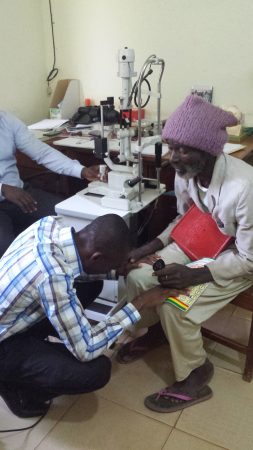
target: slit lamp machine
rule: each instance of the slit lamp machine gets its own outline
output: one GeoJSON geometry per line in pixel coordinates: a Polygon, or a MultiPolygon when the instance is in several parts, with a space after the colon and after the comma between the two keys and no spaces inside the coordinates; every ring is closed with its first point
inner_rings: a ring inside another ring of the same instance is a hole
{"type": "Polygon", "coordinates": [[[95,139],[95,154],[103,159],[105,164],[110,170],[108,173],[108,183],[97,181],[89,183],[87,190],[87,195],[91,194],[101,196],[101,206],[129,211],[134,210],[137,206],[141,207],[146,205],[143,204],[143,198],[147,195],[147,191],[152,191],[152,196],[158,197],[161,193],[165,191],[165,186],[160,183],[161,158],[162,154],[161,127],[161,80],[163,75],[165,63],[163,59],[159,58],[155,55],[150,55],[144,63],[141,69],[137,80],[132,87],[132,78],[136,76],[136,72],[134,72],[134,63],[135,57],[134,50],[126,47],[118,51],[118,75],[122,80],[122,93],[120,97],[120,127],[117,133],[117,138],[119,142],[119,148],[118,163],[116,164],[112,161],[108,147],[108,142],[104,135],[103,107],[108,103],[105,101],[100,102],[101,118],[101,137],[95,139]],[[148,96],[146,104],[151,96],[156,98],[157,103],[156,134],[145,139],[142,136],[142,122],[141,118],[142,98],[142,93],[148,96]],[[142,151],[151,144],[154,148],[154,152],[156,169],[156,179],[150,179],[143,177],[142,151]],[[135,130],[132,126],[132,100],[134,96],[137,101],[138,116],[137,141],[133,142],[132,139],[135,134],[135,130]],[[147,77],[153,72],[154,65],[159,69],[157,87],[157,91],[152,93],[147,77]],[[144,81],[148,86],[148,90],[141,89],[144,81]],[[144,184],[147,183],[152,184],[152,188],[146,188],[144,184]]]}

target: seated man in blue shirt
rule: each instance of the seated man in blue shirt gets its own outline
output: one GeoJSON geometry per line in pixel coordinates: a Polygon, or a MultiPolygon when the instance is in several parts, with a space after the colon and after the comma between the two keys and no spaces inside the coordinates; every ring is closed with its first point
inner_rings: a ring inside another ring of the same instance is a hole
{"type": "Polygon", "coordinates": [[[16,236],[26,228],[40,218],[48,215],[55,214],[54,206],[62,200],[57,196],[39,189],[33,188],[26,183],[25,186],[20,177],[16,162],[16,153],[17,149],[35,161],[53,172],[79,178],[85,178],[90,181],[99,179],[99,166],[93,166],[89,168],[84,167],[77,161],[69,158],[36,138],[21,121],[10,114],[6,112],[0,112],[0,146],[1,150],[0,155],[0,258],[16,236]]]}
{"type": "Polygon", "coordinates": [[[48,400],[61,395],[87,393],[103,387],[109,380],[111,367],[110,360],[103,354],[116,340],[126,328],[136,323],[140,318],[139,311],[157,306],[166,298],[166,289],[158,286],[132,300],[112,316],[93,326],[87,320],[84,309],[98,294],[97,284],[92,293],[92,284],[82,283],[83,288],[78,291],[74,286],[75,279],[82,274],[96,274],[107,273],[113,269],[118,269],[128,261],[131,249],[129,229],[121,217],[114,214],[107,214],[96,219],[78,233],[69,227],[61,227],[61,218],[49,216],[37,221],[16,238],[0,260],[0,390],[0,394],[13,413],[20,417],[31,417],[45,413],[49,407],[48,400]],[[58,336],[60,343],[51,342],[45,339],[49,336],[58,336]]]}

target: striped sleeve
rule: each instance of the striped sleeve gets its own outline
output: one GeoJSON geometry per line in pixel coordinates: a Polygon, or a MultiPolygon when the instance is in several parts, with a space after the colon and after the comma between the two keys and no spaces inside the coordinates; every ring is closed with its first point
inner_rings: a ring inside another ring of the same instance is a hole
{"type": "Polygon", "coordinates": [[[140,319],[140,315],[133,305],[130,303],[112,316],[92,327],[84,314],[83,308],[76,295],[75,290],[72,286],[73,282],[72,278],[65,274],[55,274],[42,281],[38,287],[39,291],[41,304],[48,318],[58,333],[60,338],[72,354],[81,361],[86,361],[91,360],[99,356],[107,349],[111,346],[122,333],[124,329],[134,324],[140,319]]]}

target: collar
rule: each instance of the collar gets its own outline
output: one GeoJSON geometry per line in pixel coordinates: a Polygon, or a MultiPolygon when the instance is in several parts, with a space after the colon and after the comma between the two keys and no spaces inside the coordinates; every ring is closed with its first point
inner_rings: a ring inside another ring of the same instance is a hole
{"type": "Polygon", "coordinates": [[[199,181],[197,181],[197,185],[199,189],[200,190],[205,193],[208,191],[208,188],[205,187],[201,185],[199,181]]]}
{"type": "Polygon", "coordinates": [[[75,230],[74,229],[73,227],[64,227],[59,230],[59,240],[61,244],[61,247],[65,257],[67,263],[71,265],[73,271],[74,277],[79,276],[83,271],[83,269],[81,261],[75,242],[73,234],[75,230]]]}
{"type": "Polygon", "coordinates": [[[194,179],[189,179],[189,185],[190,195],[195,204],[203,211],[209,210],[211,213],[217,205],[219,201],[220,191],[225,178],[226,169],[227,165],[226,156],[223,152],[216,158],[212,178],[208,189],[206,193],[207,208],[205,208],[199,196],[199,192],[198,187],[194,179]]]}
{"type": "Polygon", "coordinates": [[[219,199],[222,186],[225,178],[227,165],[226,155],[222,152],[217,158],[214,167],[213,175],[208,190],[208,208],[210,212],[212,212],[219,202],[219,199]]]}

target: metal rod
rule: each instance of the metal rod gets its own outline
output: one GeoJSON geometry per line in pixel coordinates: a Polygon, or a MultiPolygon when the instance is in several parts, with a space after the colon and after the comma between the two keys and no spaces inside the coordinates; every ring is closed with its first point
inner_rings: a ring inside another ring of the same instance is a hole
{"type": "Polygon", "coordinates": [[[156,168],[157,178],[157,188],[159,191],[160,193],[160,176],[161,168],[156,168]]]}
{"type": "Polygon", "coordinates": [[[141,197],[141,193],[142,185],[141,187],[142,171],[142,166],[141,145],[141,132],[142,134],[141,127],[141,85],[143,81],[144,75],[147,67],[156,56],[154,55],[150,55],[144,63],[140,72],[137,84],[138,94],[138,165],[138,175],[140,178],[139,186],[138,191],[138,200],[141,204],[142,199],[141,197]]]}
{"type": "Polygon", "coordinates": [[[101,138],[105,137],[104,136],[104,119],[103,110],[103,106],[104,105],[100,104],[100,110],[101,126],[101,138]]]}
{"type": "Polygon", "coordinates": [[[160,78],[159,76],[158,86],[158,90],[159,96],[157,102],[157,114],[158,130],[158,134],[160,135],[162,131],[161,122],[161,80],[163,75],[165,63],[163,59],[159,59],[159,64],[161,65],[160,78]]]}
{"type": "MultiPolygon", "coordinates": [[[[163,75],[165,63],[163,59],[157,58],[156,55],[150,55],[144,63],[142,67],[137,81],[138,97],[138,165],[139,163],[138,170],[138,175],[140,179],[138,193],[138,201],[141,202],[141,190],[142,170],[142,166],[141,143],[142,134],[141,125],[141,87],[144,77],[145,72],[148,66],[155,65],[160,65],[161,67],[160,74],[158,82],[158,87],[157,112],[158,134],[161,134],[161,80],[163,75]]],[[[158,189],[160,189],[160,169],[157,173],[157,179],[158,189]]]]}

